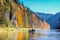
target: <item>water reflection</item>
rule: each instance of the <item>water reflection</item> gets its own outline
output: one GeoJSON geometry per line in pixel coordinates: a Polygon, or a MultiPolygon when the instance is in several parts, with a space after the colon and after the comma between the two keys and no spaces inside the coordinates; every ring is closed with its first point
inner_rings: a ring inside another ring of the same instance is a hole
{"type": "Polygon", "coordinates": [[[29,33],[27,32],[18,32],[17,36],[17,40],[29,40],[29,33]]]}
{"type": "Polygon", "coordinates": [[[4,32],[0,31],[0,40],[16,40],[16,32],[12,31],[2,31],[4,32]]]}
{"type": "Polygon", "coordinates": [[[60,40],[60,32],[54,31],[38,31],[32,32],[20,31],[2,31],[4,32],[0,31],[0,40],[60,40]]]}

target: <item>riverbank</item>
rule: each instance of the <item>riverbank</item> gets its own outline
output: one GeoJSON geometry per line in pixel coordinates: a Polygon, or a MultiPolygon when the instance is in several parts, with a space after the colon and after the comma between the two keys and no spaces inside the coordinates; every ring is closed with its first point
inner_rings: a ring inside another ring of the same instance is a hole
{"type": "Polygon", "coordinates": [[[19,29],[15,28],[0,28],[0,31],[28,31],[33,29],[36,30],[42,30],[39,28],[17,28],[19,29]]]}

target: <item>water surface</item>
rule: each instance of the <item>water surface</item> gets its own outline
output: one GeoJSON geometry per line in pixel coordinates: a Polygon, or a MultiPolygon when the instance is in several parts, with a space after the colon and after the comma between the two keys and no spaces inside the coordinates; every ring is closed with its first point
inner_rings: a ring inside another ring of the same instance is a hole
{"type": "Polygon", "coordinates": [[[60,40],[60,31],[59,33],[60,30],[56,30],[58,29],[54,30],[45,31],[41,30],[36,30],[35,32],[31,32],[21,31],[2,31],[4,32],[0,31],[0,40],[60,40]]]}

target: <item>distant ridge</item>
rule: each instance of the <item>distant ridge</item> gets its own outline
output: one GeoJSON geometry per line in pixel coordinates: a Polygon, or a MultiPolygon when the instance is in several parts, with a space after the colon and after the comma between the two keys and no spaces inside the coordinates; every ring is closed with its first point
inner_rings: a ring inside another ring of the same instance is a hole
{"type": "Polygon", "coordinates": [[[36,12],[37,15],[48,23],[50,24],[51,28],[51,29],[55,29],[58,28],[58,25],[60,21],[59,22],[60,16],[60,12],[56,13],[55,15],[51,14],[48,14],[36,12]]]}
{"type": "Polygon", "coordinates": [[[48,14],[39,12],[35,12],[35,14],[41,18],[46,21],[47,20],[52,16],[54,15],[52,14],[48,14]]]}
{"type": "Polygon", "coordinates": [[[57,13],[49,18],[47,21],[51,26],[51,28],[55,28],[54,29],[58,28],[58,24],[60,21],[59,22],[60,16],[60,12],[57,13]]]}

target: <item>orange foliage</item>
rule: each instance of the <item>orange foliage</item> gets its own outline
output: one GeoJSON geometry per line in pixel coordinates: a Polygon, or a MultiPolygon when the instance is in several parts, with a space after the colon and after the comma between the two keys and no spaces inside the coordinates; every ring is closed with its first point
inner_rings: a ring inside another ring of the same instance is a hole
{"type": "Polygon", "coordinates": [[[33,22],[36,22],[36,15],[34,14],[31,15],[33,22]]]}
{"type": "Polygon", "coordinates": [[[21,13],[22,12],[17,12],[16,14],[17,22],[19,27],[23,27],[23,19],[21,13]]]}
{"type": "Polygon", "coordinates": [[[46,22],[44,21],[40,21],[41,25],[42,30],[43,29],[47,29],[45,30],[50,29],[50,25],[46,22]]]}
{"type": "Polygon", "coordinates": [[[24,11],[24,7],[22,5],[18,5],[21,10],[22,14],[21,12],[22,16],[24,16],[24,12],[22,11],[24,11]]]}

